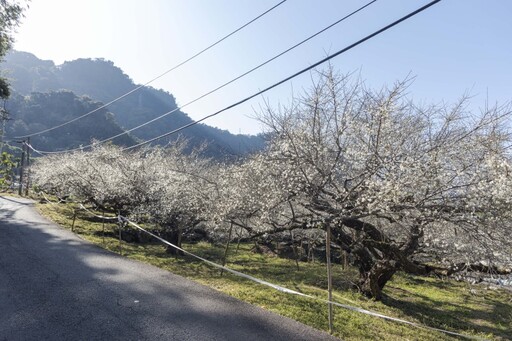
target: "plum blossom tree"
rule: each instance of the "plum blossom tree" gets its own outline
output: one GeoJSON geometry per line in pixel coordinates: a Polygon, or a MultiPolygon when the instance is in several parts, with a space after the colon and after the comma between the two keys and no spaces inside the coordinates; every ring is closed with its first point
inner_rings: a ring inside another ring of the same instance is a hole
{"type": "Polygon", "coordinates": [[[227,181],[234,187],[221,206],[224,217],[233,220],[243,217],[245,226],[251,233],[271,232],[300,228],[332,229],[334,242],[349,253],[360,274],[359,289],[368,296],[380,300],[383,287],[398,269],[424,274],[433,269],[414,260],[414,256],[427,245],[439,245],[440,238],[446,240],[462,234],[461,244],[470,245],[473,251],[485,250],[489,257],[505,247],[510,249],[506,236],[510,231],[510,161],[506,147],[509,139],[503,123],[510,113],[509,107],[493,107],[477,115],[465,111],[465,99],[451,108],[433,106],[425,108],[416,107],[404,98],[407,81],[377,92],[365,88],[362,84],[328,70],[321,74],[310,92],[287,108],[265,109],[260,118],[268,127],[273,138],[267,150],[242,164],[227,181]]]}
{"type": "Polygon", "coordinates": [[[259,118],[269,129],[270,140],[267,149],[235,164],[217,165],[194,154],[184,155],[182,146],[126,152],[114,146],[99,146],[92,151],[50,156],[38,160],[34,168],[34,183],[45,190],[72,196],[110,211],[144,218],[168,228],[174,243],[180,244],[180,232],[204,220],[219,224],[227,222],[243,228],[248,236],[296,230],[332,231],[332,242],[350,254],[349,260],[359,269],[359,289],[367,296],[380,299],[385,285],[399,269],[424,275],[436,268],[419,260],[417,256],[427,248],[441,257],[457,255],[466,261],[495,260],[511,264],[512,245],[509,240],[511,215],[512,166],[508,149],[511,145],[505,122],[511,117],[508,106],[487,108],[476,115],[467,111],[465,98],[452,107],[442,106],[417,107],[403,96],[409,81],[400,82],[382,91],[368,90],[362,83],[328,70],[320,74],[310,92],[290,104],[277,110],[267,107],[259,118]]]}
{"type": "MultiPolygon", "coordinates": [[[[138,206],[136,211],[147,215],[149,220],[163,226],[167,232],[166,237],[172,243],[181,247],[183,233],[194,229],[196,225],[205,220],[207,209],[207,203],[210,199],[210,193],[215,192],[217,185],[215,181],[215,167],[210,160],[201,158],[199,151],[193,151],[186,154],[182,151],[186,148],[186,143],[177,141],[173,146],[164,149],[155,149],[145,152],[149,155],[156,157],[157,161],[153,163],[153,172],[158,178],[156,190],[151,194],[152,200],[138,206]]],[[[176,248],[168,247],[167,252],[173,254],[177,253],[176,248]]]]}
{"type": "Polygon", "coordinates": [[[198,158],[198,154],[194,153],[186,155],[182,153],[184,147],[184,143],[177,143],[170,148],[144,150],[128,153],[115,146],[98,146],[91,151],[47,156],[38,160],[34,167],[34,184],[43,190],[61,196],[72,196],[75,200],[90,203],[106,211],[140,219],[158,224],[174,238],[173,242],[180,244],[181,231],[188,226],[194,226],[199,220],[205,191],[214,184],[207,176],[205,169],[209,161],[198,158]]]}
{"type": "Polygon", "coordinates": [[[34,167],[34,184],[44,190],[64,196],[73,196],[83,202],[91,203],[100,208],[110,212],[128,214],[137,206],[152,200],[152,195],[157,185],[157,178],[150,168],[153,161],[152,154],[142,157],[141,153],[124,153],[116,146],[100,146],[89,152],[77,152],[69,154],[58,154],[48,156],[37,161],[34,167]]]}

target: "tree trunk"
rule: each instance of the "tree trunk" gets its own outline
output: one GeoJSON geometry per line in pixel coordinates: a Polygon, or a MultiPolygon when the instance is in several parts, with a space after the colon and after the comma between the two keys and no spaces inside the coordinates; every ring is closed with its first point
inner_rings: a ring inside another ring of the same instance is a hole
{"type": "MultiPolygon", "coordinates": [[[[175,245],[181,248],[182,246],[181,239],[181,229],[173,229],[167,233],[166,236],[168,241],[174,245],[175,245]]],[[[167,246],[166,252],[167,254],[183,256],[183,252],[171,246],[167,246]]]]}
{"type": "Polygon", "coordinates": [[[376,300],[381,300],[382,296],[382,289],[386,284],[392,277],[397,270],[398,266],[397,262],[391,260],[384,259],[375,262],[369,271],[365,272],[360,272],[360,289],[362,293],[368,297],[372,298],[376,300]]]}
{"type": "Polygon", "coordinates": [[[354,219],[343,219],[343,225],[335,226],[335,231],[336,241],[341,248],[351,254],[351,262],[358,267],[360,277],[358,289],[365,295],[376,300],[381,300],[382,296],[382,290],[387,283],[401,266],[401,260],[407,261],[407,255],[413,252],[418,244],[412,243],[406,243],[407,249],[402,250],[380,230],[375,226],[370,223],[354,219]],[[342,227],[344,226],[352,231],[352,235],[342,227]]]}

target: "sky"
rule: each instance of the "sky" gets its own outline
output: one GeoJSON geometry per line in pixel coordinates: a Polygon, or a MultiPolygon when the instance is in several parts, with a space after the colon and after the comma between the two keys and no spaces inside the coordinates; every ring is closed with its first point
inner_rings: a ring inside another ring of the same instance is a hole
{"type": "MultiPolygon", "coordinates": [[[[188,58],[275,5],[281,0],[72,0],[33,0],[15,36],[14,49],[33,53],[41,59],[52,60],[57,64],[80,58],[102,58],[113,61],[137,84],[145,83],[188,58]]],[[[472,96],[470,108],[475,111],[485,106],[486,102],[504,104],[512,100],[512,21],[509,17],[512,12],[512,0],[444,0],[427,10],[353,49],[331,60],[333,68],[340,73],[355,73],[370,88],[378,89],[413,75],[414,81],[408,90],[408,96],[415,101],[424,104],[454,103],[467,92],[472,96]]],[[[260,64],[327,26],[369,1],[341,0],[288,0],[271,12],[200,56],[150,85],[174,94],[179,106],[187,103],[260,64]]],[[[429,2],[406,0],[379,0],[365,10],[255,72],[182,110],[196,120],[232,104],[306,67],[343,48],[429,2]]],[[[257,134],[263,127],[254,117],[266,103],[274,107],[289,104],[294,96],[301,96],[312,84],[312,75],[308,73],[298,77],[261,96],[206,121],[210,125],[236,133],[257,134]]]]}

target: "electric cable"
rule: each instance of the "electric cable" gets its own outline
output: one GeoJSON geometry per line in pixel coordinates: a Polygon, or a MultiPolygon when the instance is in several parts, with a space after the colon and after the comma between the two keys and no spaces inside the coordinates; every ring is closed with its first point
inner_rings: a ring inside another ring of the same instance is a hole
{"type": "Polygon", "coordinates": [[[30,137],[42,134],[62,127],[88,116],[124,98],[146,86],[161,78],[176,69],[189,62],[233,35],[251,24],[287,1],[288,0],[283,0],[251,20],[225,36],[205,48],[159,75],[143,84],[136,87],[130,91],[93,110],[59,125],[29,134],[15,137],[16,139],[30,137]]]}
{"type": "Polygon", "coordinates": [[[373,33],[346,47],[305,68],[278,82],[243,99],[220,110],[176,129],[148,140],[129,147],[124,148],[123,150],[130,150],[150,143],[188,128],[199,123],[246,102],[302,74],[313,69],[331,59],[345,52],[382,33],[408,19],[420,13],[441,1],[442,0],[434,0],[427,4],[378,30],[373,33]]]}
{"type": "Polygon", "coordinates": [[[129,133],[133,131],[148,125],[158,120],[182,109],[227,86],[264,66],[305,43],[354,15],[366,8],[379,0],[373,0],[371,1],[348,14],[303,40],[290,47],[271,58],[223,84],[192,100],[176,108],[137,126],[105,139],[83,146],[75,148],[52,152],[48,151],[47,152],[39,151],[38,152],[46,153],[50,154],[55,153],[60,153],[71,152],[81,150],[102,144],[129,133]]]}

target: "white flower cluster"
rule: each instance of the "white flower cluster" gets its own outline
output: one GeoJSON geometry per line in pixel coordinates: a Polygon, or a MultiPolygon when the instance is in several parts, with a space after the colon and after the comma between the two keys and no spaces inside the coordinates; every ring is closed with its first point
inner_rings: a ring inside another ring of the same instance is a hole
{"type": "Polygon", "coordinates": [[[100,146],[89,152],[77,152],[70,154],[48,156],[37,160],[33,168],[34,184],[44,190],[63,196],[71,196],[81,201],[90,203],[109,211],[141,216],[164,224],[171,217],[187,215],[197,217],[205,207],[209,197],[205,194],[217,185],[208,178],[214,175],[208,161],[200,158],[196,154],[186,155],[182,154],[183,145],[178,144],[172,148],[146,150],[128,153],[115,146],[100,146]]]}
{"type": "Polygon", "coordinates": [[[267,109],[260,118],[269,128],[272,138],[266,150],[239,163],[223,165],[203,160],[195,154],[185,156],[180,146],[126,153],[113,146],[99,147],[92,151],[46,157],[39,160],[34,167],[35,183],[43,189],[73,196],[109,209],[150,216],[160,221],[181,215],[215,223],[232,222],[252,233],[259,233],[296,228],[316,228],[353,219],[370,222],[380,230],[380,235],[395,241],[406,240],[413,234],[423,236],[425,243],[430,238],[453,237],[456,229],[478,238],[483,247],[503,247],[510,224],[512,188],[511,161],[507,152],[508,136],[504,130],[504,108],[491,108],[476,116],[465,112],[464,100],[452,108],[436,107],[419,108],[403,99],[405,82],[379,92],[368,90],[360,83],[352,83],[350,79],[329,73],[321,76],[309,94],[295,101],[289,108],[267,109]],[[443,223],[451,227],[442,229],[443,223]]]}

